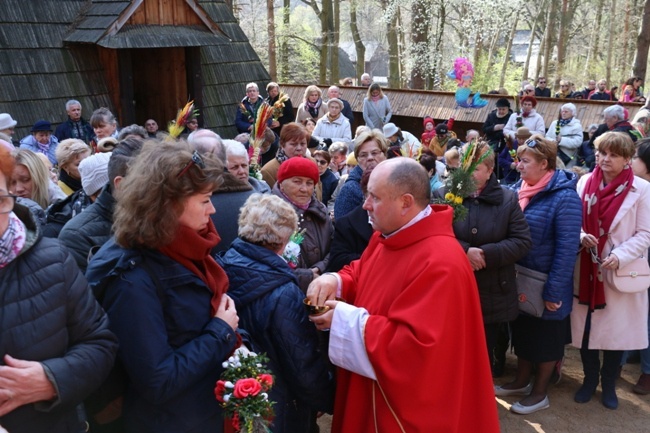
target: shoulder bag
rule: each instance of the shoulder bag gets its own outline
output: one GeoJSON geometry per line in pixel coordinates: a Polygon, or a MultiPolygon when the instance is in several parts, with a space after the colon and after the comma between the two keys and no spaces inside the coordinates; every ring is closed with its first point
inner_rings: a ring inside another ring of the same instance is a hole
{"type": "Polygon", "coordinates": [[[606,282],[614,289],[623,293],[637,293],[647,290],[650,286],[650,266],[648,262],[648,257],[641,256],[636,258],[631,262],[625,266],[614,270],[608,269],[604,274],[606,282]]]}
{"type": "Polygon", "coordinates": [[[519,310],[535,317],[541,317],[544,311],[545,305],[542,296],[545,284],[548,278],[547,274],[540,272],[515,264],[516,282],[518,297],[518,302],[519,310]]]}

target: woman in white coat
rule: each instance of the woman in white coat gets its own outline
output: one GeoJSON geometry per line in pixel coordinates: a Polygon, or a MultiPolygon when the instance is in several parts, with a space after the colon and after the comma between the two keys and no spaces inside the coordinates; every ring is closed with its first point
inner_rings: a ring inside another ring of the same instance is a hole
{"type": "Polygon", "coordinates": [[[583,142],[583,131],[581,123],[576,117],[576,106],[572,103],[567,103],[562,106],[560,110],[560,119],[552,122],[546,134],[546,138],[555,141],[558,145],[558,154],[567,168],[575,166],[577,162],[576,156],[583,142]]]}
{"type": "Polygon", "coordinates": [[[624,350],[644,349],[648,346],[647,324],[648,316],[648,297],[647,286],[635,293],[619,292],[611,282],[611,273],[641,257],[645,262],[650,241],[650,183],[634,175],[629,163],[636,150],[628,134],[616,132],[607,132],[594,141],[599,154],[598,164],[592,173],[580,179],[577,189],[583,203],[583,223],[581,237],[580,269],[579,273],[580,281],[571,315],[572,341],[580,350],[585,377],[582,386],[575,395],[575,402],[584,403],[590,400],[599,383],[599,372],[602,389],[602,402],[605,407],[615,410],[618,404],[615,388],[618,368],[624,350]],[[603,350],[603,361],[601,369],[599,356],[599,350],[603,350]]]}
{"type": "Polygon", "coordinates": [[[516,132],[519,127],[524,126],[528,128],[531,134],[537,133],[545,136],[546,129],[544,119],[540,114],[536,112],[535,108],[537,104],[537,99],[533,96],[525,96],[520,99],[521,111],[511,114],[503,130],[504,136],[509,136],[514,141],[516,138],[516,132]]]}
{"type": "Polygon", "coordinates": [[[343,102],[337,98],[332,98],[327,102],[328,114],[318,119],[312,135],[325,143],[328,147],[334,142],[343,142],[347,144],[352,140],[350,123],[346,117],[341,114],[343,107],[343,102]]]}

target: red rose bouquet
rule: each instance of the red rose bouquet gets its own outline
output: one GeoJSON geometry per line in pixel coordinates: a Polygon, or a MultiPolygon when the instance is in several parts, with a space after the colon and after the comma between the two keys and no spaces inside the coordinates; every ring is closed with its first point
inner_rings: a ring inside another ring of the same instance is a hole
{"type": "Polygon", "coordinates": [[[231,417],[233,427],[236,432],[249,433],[265,433],[270,432],[268,427],[269,421],[273,416],[272,402],[269,400],[268,393],[274,381],[270,371],[262,366],[269,360],[265,355],[238,349],[235,354],[222,364],[225,369],[215,386],[215,397],[221,404],[226,416],[231,417]]]}

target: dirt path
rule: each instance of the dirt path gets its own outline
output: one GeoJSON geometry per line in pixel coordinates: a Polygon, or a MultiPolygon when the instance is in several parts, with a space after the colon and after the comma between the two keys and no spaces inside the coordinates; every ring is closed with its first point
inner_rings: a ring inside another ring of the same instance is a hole
{"type": "MultiPolygon", "coordinates": [[[[618,410],[607,410],[600,402],[600,387],[590,403],[580,404],[573,402],[573,395],[582,383],[582,368],[578,350],[572,347],[567,347],[562,380],[558,385],[552,385],[549,391],[550,408],[530,415],[517,415],[509,411],[510,405],[517,401],[518,397],[509,397],[497,398],[501,433],[650,433],[650,395],[643,396],[632,393],[632,388],[640,374],[640,364],[627,364],[623,369],[622,377],[617,384],[617,393],[619,400],[618,410]]],[[[516,366],[516,357],[509,353],[504,377],[495,380],[496,385],[512,381],[516,366]]],[[[319,421],[322,433],[330,433],[331,417],[325,416],[319,421]]]]}

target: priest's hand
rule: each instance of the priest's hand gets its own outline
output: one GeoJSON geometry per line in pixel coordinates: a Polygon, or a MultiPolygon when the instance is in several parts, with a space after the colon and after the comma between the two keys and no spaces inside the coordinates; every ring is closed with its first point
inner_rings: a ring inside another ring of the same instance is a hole
{"type": "Polygon", "coordinates": [[[313,322],[318,330],[323,331],[330,331],[331,325],[333,319],[334,311],[339,301],[332,300],[325,302],[325,306],[330,307],[325,313],[317,315],[310,315],[309,320],[313,322]]]}
{"type": "Polygon", "coordinates": [[[334,300],[336,297],[338,286],[338,279],[333,273],[327,273],[315,279],[309,285],[306,295],[312,305],[320,306],[325,305],[326,300],[334,300]]]}

